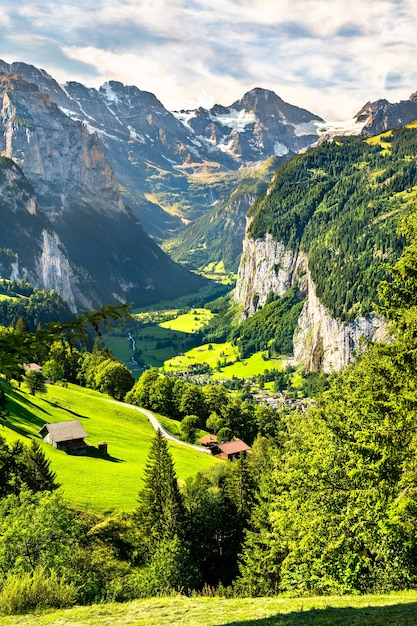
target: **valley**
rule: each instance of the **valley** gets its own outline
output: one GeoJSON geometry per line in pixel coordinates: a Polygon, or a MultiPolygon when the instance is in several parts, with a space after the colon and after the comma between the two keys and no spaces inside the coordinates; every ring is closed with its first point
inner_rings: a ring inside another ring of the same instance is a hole
{"type": "MultiPolygon", "coordinates": [[[[289,104],[271,90],[255,87],[231,104],[169,112],[154,94],[111,80],[94,89],[72,81],[62,85],[44,71],[26,64],[0,62],[0,423],[0,614],[99,604],[111,613],[114,601],[130,607],[139,623],[153,623],[139,605],[156,597],[170,618],[187,604],[197,623],[203,618],[193,599],[223,603],[226,617],[213,616],[213,624],[235,619],[229,611],[238,611],[243,621],[298,622],[304,611],[344,622],[371,614],[376,618],[407,620],[417,582],[416,353],[417,295],[417,95],[394,105],[383,99],[365,104],[350,122],[328,122],[308,110],[289,104]],[[247,608],[254,597],[272,599],[267,612],[254,600],[252,615],[247,608]],[[174,437],[190,446],[168,439],[153,425],[155,419],[174,437]],[[208,445],[203,454],[191,446],[208,445]]],[[[56,617],[79,620],[83,608],[56,617]]]]}

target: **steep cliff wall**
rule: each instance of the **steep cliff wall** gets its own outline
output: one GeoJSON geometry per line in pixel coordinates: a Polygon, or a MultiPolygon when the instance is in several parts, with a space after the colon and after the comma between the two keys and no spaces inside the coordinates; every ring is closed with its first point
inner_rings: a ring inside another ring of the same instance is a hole
{"type": "Polygon", "coordinates": [[[244,317],[251,316],[265,304],[269,293],[273,293],[282,296],[293,285],[297,283],[301,292],[305,294],[306,301],[298,321],[298,327],[294,336],[294,357],[296,362],[303,363],[307,370],[339,371],[349,363],[358,347],[362,337],[376,341],[386,341],[388,337],[382,320],[375,315],[359,318],[348,324],[338,321],[332,317],[317,297],[315,287],[308,270],[308,260],[305,254],[286,248],[282,242],[276,241],[268,234],[265,238],[256,240],[245,237],[235,292],[235,300],[242,308],[244,317]]]}
{"type": "Polygon", "coordinates": [[[341,370],[350,362],[359,346],[361,338],[377,341],[388,341],[388,336],[382,320],[375,315],[360,317],[347,324],[334,319],[316,296],[316,288],[308,272],[307,277],[307,290],[308,296],[298,321],[298,327],[294,336],[294,357],[296,362],[303,363],[307,370],[328,372],[341,370]]]}
{"type": "MultiPolygon", "coordinates": [[[[238,277],[235,292],[235,301],[243,307],[243,317],[251,316],[266,303],[268,294],[272,293],[282,296],[301,275],[306,269],[306,260],[304,255],[285,247],[283,243],[274,240],[270,234],[263,239],[254,240],[246,237],[243,242],[243,249],[238,272],[238,277]]],[[[248,219],[247,227],[251,223],[248,219]]]]}

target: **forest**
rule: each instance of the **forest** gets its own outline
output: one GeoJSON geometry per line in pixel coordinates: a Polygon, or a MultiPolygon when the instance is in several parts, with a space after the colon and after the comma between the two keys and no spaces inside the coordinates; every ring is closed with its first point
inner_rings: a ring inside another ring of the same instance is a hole
{"type": "Polygon", "coordinates": [[[324,143],[317,148],[298,155],[277,170],[268,192],[258,198],[247,214],[253,218],[247,235],[257,240],[269,232],[276,241],[282,241],[291,249],[301,249],[307,254],[312,278],[316,286],[319,299],[336,319],[348,321],[371,312],[377,299],[377,285],[387,277],[387,262],[395,263],[405,242],[396,229],[397,221],[414,210],[415,203],[417,136],[417,128],[404,127],[390,131],[371,139],[360,137],[339,137],[336,141],[324,143]]]}

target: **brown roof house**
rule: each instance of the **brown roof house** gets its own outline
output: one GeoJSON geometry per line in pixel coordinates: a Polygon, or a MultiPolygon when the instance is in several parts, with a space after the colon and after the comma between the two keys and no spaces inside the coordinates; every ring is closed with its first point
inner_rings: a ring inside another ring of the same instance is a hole
{"type": "Polygon", "coordinates": [[[233,460],[241,456],[246,456],[246,454],[252,452],[251,448],[241,439],[236,439],[235,441],[218,444],[212,450],[212,454],[217,456],[219,458],[226,460],[233,460]]]}
{"type": "Polygon", "coordinates": [[[202,446],[210,448],[210,449],[217,446],[218,439],[216,435],[212,434],[207,434],[197,440],[202,446]]]}
{"type": "Polygon", "coordinates": [[[82,455],[87,453],[87,445],[83,439],[88,436],[81,423],[77,420],[69,421],[51,424],[47,423],[40,429],[39,434],[42,436],[43,440],[56,448],[64,451],[70,454],[82,455]]]}

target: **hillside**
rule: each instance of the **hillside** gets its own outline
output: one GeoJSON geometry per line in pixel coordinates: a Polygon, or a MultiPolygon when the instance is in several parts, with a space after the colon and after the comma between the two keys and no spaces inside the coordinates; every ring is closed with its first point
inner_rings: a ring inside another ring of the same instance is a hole
{"type": "Polygon", "coordinates": [[[190,267],[198,268],[202,270],[211,263],[216,263],[221,260],[226,272],[237,272],[246,225],[246,213],[258,196],[265,192],[273,174],[278,168],[290,158],[290,152],[286,156],[269,158],[261,167],[246,171],[231,193],[227,194],[208,211],[182,230],[177,237],[171,239],[163,246],[173,259],[190,267]]]}
{"type": "Polygon", "coordinates": [[[170,623],[174,626],[224,626],[224,624],[239,624],[243,626],[336,626],[379,626],[385,622],[397,626],[410,626],[414,621],[417,598],[416,592],[411,591],[397,594],[336,597],[288,598],[242,598],[206,597],[190,598],[177,596],[146,599],[121,604],[112,603],[88,606],[50,612],[42,614],[7,617],[0,618],[3,626],[28,626],[34,623],[34,618],[39,626],[59,626],[65,619],[65,624],[82,624],[86,626],[159,626],[170,623]]]}
{"type": "Polygon", "coordinates": [[[258,200],[249,212],[250,223],[248,237],[259,240],[269,234],[274,240],[283,242],[285,247],[294,250],[299,249],[307,254],[310,272],[317,289],[317,295],[334,317],[345,321],[371,312],[376,298],[376,286],[385,276],[385,263],[395,261],[404,243],[396,233],[398,220],[414,208],[417,195],[417,128],[409,127],[391,131],[374,139],[354,138],[341,138],[297,157],[288,163],[276,174],[267,194],[258,200]]]}
{"type": "MultiPolygon", "coordinates": [[[[7,392],[9,416],[5,419],[1,434],[10,443],[20,439],[27,443],[29,437],[38,439],[62,488],[65,498],[76,507],[97,512],[130,511],[136,507],[138,492],[142,484],[143,473],[151,442],[156,434],[145,415],[136,409],[113,401],[100,393],[72,385],[65,387],[48,385],[46,395],[31,396],[24,388],[7,392]],[[91,447],[88,455],[84,457],[68,455],[41,441],[37,432],[45,422],[54,422],[80,419],[88,435],[87,442],[91,447]],[[108,444],[109,459],[100,458],[96,445],[104,439],[108,444]]],[[[203,454],[171,442],[170,447],[178,476],[181,480],[219,462],[209,455],[203,454]]]]}

